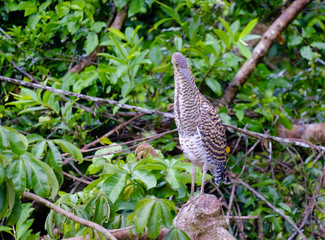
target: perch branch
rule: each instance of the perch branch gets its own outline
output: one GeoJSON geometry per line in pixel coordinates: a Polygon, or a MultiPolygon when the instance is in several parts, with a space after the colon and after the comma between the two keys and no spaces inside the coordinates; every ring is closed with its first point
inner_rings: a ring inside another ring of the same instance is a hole
{"type": "Polygon", "coordinates": [[[24,197],[37,202],[47,207],[52,209],[56,212],[74,221],[86,226],[94,229],[100,232],[108,239],[117,240],[110,232],[110,231],[106,229],[98,224],[85,219],[79,217],[65,210],[54,204],[43,198],[38,196],[38,195],[28,192],[24,191],[22,195],[24,197]]]}
{"type": "Polygon", "coordinates": [[[246,81],[257,65],[266,54],[271,46],[273,41],[276,39],[280,32],[284,30],[296,17],[312,0],[295,0],[275,21],[268,29],[263,35],[262,39],[253,50],[251,59],[247,60],[238,72],[234,78],[225,90],[224,94],[221,101],[224,105],[229,104],[233,101],[241,86],[243,86],[246,81]]]}

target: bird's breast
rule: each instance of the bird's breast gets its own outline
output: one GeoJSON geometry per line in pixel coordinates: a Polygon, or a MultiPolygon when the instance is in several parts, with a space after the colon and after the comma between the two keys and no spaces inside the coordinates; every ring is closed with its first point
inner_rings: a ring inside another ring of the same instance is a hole
{"type": "Polygon", "coordinates": [[[204,149],[202,143],[201,135],[197,132],[198,133],[190,136],[186,135],[179,135],[179,139],[181,147],[186,157],[194,164],[202,167],[203,163],[204,163],[205,155],[206,154],[204,149]]]}

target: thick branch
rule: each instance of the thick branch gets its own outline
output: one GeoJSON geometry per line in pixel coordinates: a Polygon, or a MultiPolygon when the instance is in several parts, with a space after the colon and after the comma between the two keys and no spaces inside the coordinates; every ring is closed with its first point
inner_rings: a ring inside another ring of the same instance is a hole
{"type": "MultiPolygon", "coordinates": [[[[96,60],[97,56],[97,55],[100,51],[100,46],[99,46],[85,58],[80,60],[74,67],[69,70],[69,72],[74,72],[79,73],[87,67],[93,62],[96,60]]],[[[113,22],[110,26],[112,28],[120,30],[122,27],[127,15],[128,9],[128,5],[127,5],[119,12],[118,12],[113,22]]],[[[107,27],[105,30],[106,33],[107,29],[107,27]]]]}
{"type": "Polygon", "coordinates": [[[251,59],[247,60],[238,72],[232,81],[227,87],[223,96],[221,100],[223,104],[230,104],[234,99],[238,92],[240,87],[243,86],[246,81],[257,65],[260,60],[264,57],[271,46],[273,41],[276,39],[280,32],[284,30],[296,17],[312,0],[296,0],[282,13],[263,35],[262,39],[258,44],[253,51],[251,59]]]}
{"type": "Polygon", "coordinates": [[[47,207],[52,209],[56,212],[74,221],[86,226],[94,229],[100,232],[108,239],[117,240],[110,232],[110,231],[101,226],[96,223],[90,221],[79,217],[65,210],[54,204],[43,198],[38,196],[38,195],[28,192],[24,191],[22,195],[24,197],[30,199],[39,203],[47,207]]]}

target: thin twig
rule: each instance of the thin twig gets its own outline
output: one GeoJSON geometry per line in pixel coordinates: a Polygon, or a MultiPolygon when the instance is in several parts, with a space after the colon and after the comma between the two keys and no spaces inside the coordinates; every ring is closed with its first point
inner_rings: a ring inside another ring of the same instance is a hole
{"type": "Polygon", "coordinates": [[[284,218],[287,222],[291,224],[302,237],[303,240],[306,240],[306,238],[304,234],[302,232],[292,220],[286,216],[283,212],[278,209],[273,205],[264,197],[253,188],[246,183],[240,179],[234,176],[235,175],[230,175],[229,178],[235,183],[239,183],[245,187],[250,191],[256,196],[266,203],[269,207],[273,209],[273,211],[277,213],[284,218]]]}
{"type": "Polygon", "coordinates": [[[88,185],[91,184],[91,181],[90,181],[80,178],[77,177],[63,171],[63,175],[64,175],[74,180],[74,181],[78,181],[84,183],[88,185]]]}
{"type": "Polygon", "coordinates": [[[83,225],[94,229],[100,232],[108,239],[117,240],[110,232],[110,231],[106,229],[98,224],[88,220],[84,219],[73,214],[72,213],[65,210],[56,205],[41,197],[35,194],[26,191],[22,193],[23,198],[24,197],[30,199],[43,205],[68,218],[83,225]]]}
{"type": "Polygon", "coordinates": [[[85,150],[89,148],[91,146],[95,145],[100,142],[101,137],[102,138],[106,138],[113,134],[115,132],[116,132],[125,126],[129,124],[138,118],[142,116],[143,116],[143,114],[139,114],[137,115],[125,122],[124,122],[108,132],[98,139],[97,139],[90,143],[84,146],[81,150],[85,150]]]}

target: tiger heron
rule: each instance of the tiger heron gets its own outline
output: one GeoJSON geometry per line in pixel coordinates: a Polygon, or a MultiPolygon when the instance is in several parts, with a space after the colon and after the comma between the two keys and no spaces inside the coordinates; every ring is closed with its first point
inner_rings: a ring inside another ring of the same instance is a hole
{"type": "Polygon", "coordinates": [[[185,58],[181,53],[177,52],[172,55],[172,63],[174,67],[175,95],[174,93],[174,109],[175,121],[178,129],[180,145],[185,155],[192,163],[192,172],[191,195],[193,197],[196,172],[195,166],[201,167],[203,171],[202,184],[200,194],[204,194],[204,186],[207,170],[209,170],[213,176],[217,185],[225,181],[226,177],[225,173],[226,167],[226,147],[227,143],[225,129],[216,109],[213,106],[199,91],[195,83],[195,79],[185,58]]]}

